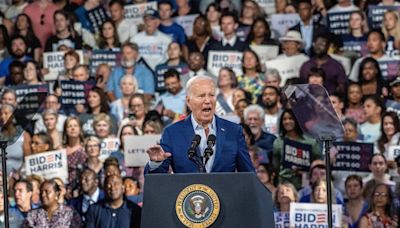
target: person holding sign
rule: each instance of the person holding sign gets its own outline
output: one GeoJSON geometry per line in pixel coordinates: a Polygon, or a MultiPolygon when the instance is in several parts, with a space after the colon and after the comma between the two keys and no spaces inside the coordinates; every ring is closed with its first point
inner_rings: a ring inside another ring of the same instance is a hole
{"type": "Polygon", "coordinates": [[[400,122],[398,117],[396,113],[392,112],[387,112],[382,116],[381,133],[381,137],[377,140],[379,152],[383,154],[389,159],[388,163],[388,167],[390,170],[390,174],[397,176],[397,172],[396,167],[394,160],[396,156],[390,149],[391,146],[396,146],[400,145],[400,122]]]}
{"type": "Polygon", "coordinates": [[[212,134],[216,136],[216,144],[213,148],[214,152],[205,166],[206,172],[254,172],[241,127],[238,125],[220,118],[215,115],[216,98],[215,83],[209,76],[197,76],[188,81],[186,90],[187,92],[186,102],[188,106],[192,111],[192,114],[185,119],[169,126],[165,128],[161,138],[161,145],[155,145],[149,148],[147,152],[150,158],[150,162],[146,166],[145,173],[167,173],[170,165],[175,173],[189,173],[198,172],[199,168],[196,163],[189,159],[186,150],[191,147],[193,136],[198,135],[202,136],[198,147],[202,153],[207,146],[207,137],[212,134]]]}

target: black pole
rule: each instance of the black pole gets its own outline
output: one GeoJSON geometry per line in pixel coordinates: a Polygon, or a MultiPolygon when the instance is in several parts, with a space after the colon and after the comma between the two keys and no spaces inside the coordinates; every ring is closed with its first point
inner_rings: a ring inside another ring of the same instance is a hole
{"type": "Polygon", "coordinates": [[[2,165],[2,177],[3,195],[4,215],[4,222],[5,228],[9,228],[9,213],[8,209],[9,209],[8,201],[8,197],[7,178],[6,161],[7,157],[6,148],[8,144],[8,141],[0,141],[2,165]]]}
{"type": "Polygon", "coordinates": [[[333,140],[336,138],[332,135],[322,135],[320,139],[323,144],[323,148],[325,156],[326,169],[326,173],[327,193],[327,199],[328,219],[328,227],[331,228],[333,227],[332,216],[332,196],[331,181],[331,177],[330,156],[330,149],[332,146],[333,140]]]}

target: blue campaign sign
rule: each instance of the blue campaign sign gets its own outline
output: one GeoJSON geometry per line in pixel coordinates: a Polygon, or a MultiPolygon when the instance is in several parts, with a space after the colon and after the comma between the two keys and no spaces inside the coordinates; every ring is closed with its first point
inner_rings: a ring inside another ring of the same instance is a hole
{"type": "Polygon", "coordinates": [[[396,77],[400,69],[400,64],[399,60],[388,60],[386,61],[378,61],[380,69],[381,69],[383,79],[388,82],[393,81],[396,77]]]}
{"type": "Polygon", "coordinates": [[[305,144],[291,140],[287,139],[284,139],[284,145],[283,152],[284,152],[283,159],[283,167],[291,169],[295,167],[296,168],[300,170],[308,171],[310,167],[311,163],[311,156],[312,146],[308,144],[305,144]]]}
{"type": "Polygon", "coordinates": [[[334,142],[334,146],[338,151],[335,164],[333,166],[333,170],[352,171],[366,172],[370,172],[368,165],[371,158],[373,154],[374,147],[372,143],[368,143],[346,142],[334,142]]]}
{"type": "Polygon", "coordinates": [[[49,92],[49,85],[47,84],[41,84],[37,85],[21,85],[10,87],[16,92],[18,105],[17,110],[25,113],[29,113],[37,111],[40,107],[40,100],[42,100],[39,94],[35,95],[31,95],[28,97],[24,98],[26,94],[32,93],[49,92]]]}
{"type": "Polygon", "coordinates": [[[92,81],[81,82],[79,81],[61,81],[60,84],[62,92],[61,98],[61,102],[63,109],[65,109],[74,108],[76,104],[81,104],[85,105],[86,103],[86,98],[90,90],[91,89],[92,89],[96,82],[92,81]]]}
{"type": "Polygon", "coordinates": [[[107,64],[112,68],[120,65],[121,55],[120,51],[102,50],[94,50],[91,54],[89,64],[91,75],[94,75],[98,66],[103,63],[107,64]]]}
{"type": "Polygon", "coordinates": [[[108,16],[106,10],[101,6],[99,6],[87,12],[87,15],[92,26],[94,28],[95,34],[99,34],[101,29],[101,24],[102,26],[103,22],[107,20],[108,16]]]}
{"type": "Polygon", "coordinates": [[[180,64],[176,66],[160,65],[158,65],[155,70],[155,76],[156,88],[155,90],[160,92],[165,91],[164,78],[164,73],[168,71],[166,70],[173,69],[177,70],[180,74],[181,81],[182,79],[182,75],[185,75],[189,73],[189,69],[187,64],[180,64]]]}
{"type": "Polygon", "coordinates": [[[327,18],[328,24],[329,31],[337,35],[349,34],[349,20],[350,16],[353,11],[345,11],[347,12],[342,12],[328,13],[327,18]]]}
{"type": "Polygon", "coordinates": [[[352,52],[354,52],[357,53],[360,57],[363,52],[363,50],[366,50],[367,46],[366,47],[367,43],[366,41],[346,41],[348,42],[343,42],[343,51],[352,52]]]}
{"type": "Polygon", "coordinates": [[[383,6],[373,5],[369,5],[368,8],[368,19],[369,27],[373,29],[377,29],[382,27],[382,23],[384,14],[386,11],[391,10],[400,11],[400,6],[383,6]]]}
{"type": "Polygon", "coordinates": [[[400,102],[397,102],[393,100],[386,100],[385,107],[386,105],[386,111],[391,111],[397,113],[397,114],[400,119],[400,102]]]}

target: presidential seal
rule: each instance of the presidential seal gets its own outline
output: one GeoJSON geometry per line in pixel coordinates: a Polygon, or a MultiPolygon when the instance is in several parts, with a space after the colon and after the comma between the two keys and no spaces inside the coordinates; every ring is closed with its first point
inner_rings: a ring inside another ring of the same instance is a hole
{"type": "Polygon", "coordinates": [[[199,184],[194,184],[187,187],[181,191],[177,198],[176,203],[176,213],[179,220],[186,226],[192,228],[199,228],[208,227],[213,224],[218,217],[220,210],[220,204],[219,199],[217,195],[214,190],[209,187],[205,185],[199,184]]]}

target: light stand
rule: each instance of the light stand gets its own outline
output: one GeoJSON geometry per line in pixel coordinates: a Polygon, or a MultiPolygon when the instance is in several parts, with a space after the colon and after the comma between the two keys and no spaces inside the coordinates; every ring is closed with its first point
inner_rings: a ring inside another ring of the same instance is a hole
{"type": "Polygon", "coordinates": [[[332,216],[332,198],[331,177],[330,156],[330,150],[335,139],[335,137],[336,136],[327,134],[321,136],[320,139],[323,145],[323,151],[325,155],[326,171],[327,192],[327,200],[328,220],[328,227],[331,228],[333,227],[332,216]]]}
{"type": "Polygon", "coordinates": [[[8,201],[7,174],[6,164],[7,156],[6,148],[8,144],[8,141],[0,140],[1,157],[2,163],[2,179],[3,195],[4,215],[4,222],[5,228],[9,228],[9,210],[8,212],[9,206],[8,201]]]}

